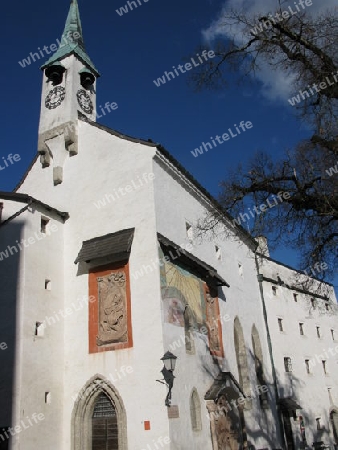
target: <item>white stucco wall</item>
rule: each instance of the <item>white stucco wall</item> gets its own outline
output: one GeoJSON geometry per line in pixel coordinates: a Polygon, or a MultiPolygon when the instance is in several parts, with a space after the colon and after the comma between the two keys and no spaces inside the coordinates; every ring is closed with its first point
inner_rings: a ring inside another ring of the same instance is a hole
{"type": "MultiPolygon", "coordinates": [[[[279,392],[281,397],[293,396],[302,408],[296,412],[298,416],[302,415],[305,419],[306,435],[309,444],[322,440],[327,444],[333,445],[334,441],[329,418],[330,411],[338,406],[338,379],[337,374],[338,352],[337,323],[337,304],[333,289],[328,289],[331,293],[330,300],[330,312],[326,311],[324,300],[318,299],[315,311],[311,305],[311,293],[318,291],[318,284],[314,280],[308,288],[309,293],[300,293],[295,290],[276,284],[277,290],[276,297],[272,292],[272,282],[264,280],[263,284],[264,294],[267,310],[275,363],[278,378],[279,392]],[[286,373],[284,366],[284,357],[290,357],[292,361],[292,373],[286,373]],[[306,372],[305,359],[313,361],[310,365],[310,375],[306,372]],[[324,374],[321,360],[326,360],[328,375],[324,374]],[[321,419],[322,431],[317,431],[316,417],[321,419]],[[283,331],[279,331],[278,318],[283,320],[283,331]],[[300,335],[299,323],[303,323],[304,335],[300,335]],[[321,338],[317,336],[316,326],[320,327],[321,338]],[[297,301],[294,300],[293,293],[297,293],[297,301]],[[327,390],[331,388],[331,400],[327,390]],[[334,340],[330,330],[334,330],[334,340]]],[[[282,281],[291,286],[296,286],[299,279],[295,272],[284,266],[265,259],[259,271],[266,277],[275,280],[279,276],[282,281]]],[[[292,421],[295,443],[299,444],[300,436],[300,428],[299,421],[292,421]]]]}
{"type": "MultiPolygon", "coordinates": [[[[12,417],[1,423],[15,427],[11,441],[12,449],[19,449],[23,439],[26,443],[26,449],[32,449],[38,447],[41,439],[52,442],[56,440],[62,431],[61,416],[58,411],[62,408],[63,383],[59,383],[63,376],[63,348],[59,344],[63,337],[63,326],[45,329],[44,338],[35,336],[36,322],[43,322],[46,315],[52,315],[54,311],[61,307],[63,302],[63,266],[59,263],[63,255],[63,223],[56,214],[32,205],[19,216],[1,228],[1,251],[11,246],[12,250],[7,258],[1,261],[1,284],[6,287],[1,293],[3,310],[1,316],[9,321],[10,334],[15,333],[6,352],[13,355],[14,366],[13,389],[13,404],[12,417]],[[52,409],[45,402],[45,392],[53,392],[56,408],[52,409]],[[45,233],[40,232],[41,216],[48,218],[49,222],[45,233]],[[52,280],[53,287],[51,291],[45,289],[45,280],[52,280]],[[6,314],[6,301],[11,299],[10,310],[6,314]],[[12,230],[21,230],[14,238],[12,230]],[[45,427],[46,422],[53,423],[53,427],[45,427]],[[36,421],[33,414],[40,415],[36,421]],[[17,268],[12,267],[17,260],[17,268]]],[[[18,211],[26,204],[10,202],[4,200],[4,219],[12,209],[18,211]]],[[[10,385],[4,388],[10,392],[10,385]]]]}
{"type": "MultiPolygon", "coordinates": [[[[250,375],[251,388],[254,388],[257,384],[254,366],[251,333],[254,323],[258,330],[263,350],[264,372],[269,388],[269,398],[273,400],[274,393],[272,384],[271,367],[267,349],[265,328],[263,321],[262,309],[256,273],[253,251],[246,245],[224,234],[210,240],[194,239],[193,254],[216,269],[221,276],[230,284],[230,288],[224,287],[219,291],[220,315],[226,319],[222,324],[223,341],[225,357],[221,364],[223,371],[231,371],[238,381],[238,374],[234,343],[234,318],[239,315],[244,334],[250,375]],[[215,244],[222,249],[222,261],[216,258],[215,244]],[[239,271],[239,262],[242,266],[243,275],[239,271]]],[[[204,340],[200,334],[195,340],[196,346],[196,355],[187,354],[183,345],[174,352],[178,357],[175,383],[173,393],[173,404],[178,404],[180,411],[180,419],[170,419],[173,448],[188,450],[192,448],[211,449],[209,423],[204,396],[212,384],[213,380],[212,376],[217,374],[219,370],[212,362],[204,340]],[[192,432],[189,409],[189,397],[194,386],[197,390],[201,401],[203,425],[201,433],[192,432]]],[[[189,243],[186,233],[186,221],[194,226],[206,213],[205,202],[192,193],[195,188],[183,181],[179,182],[179,175],[172,166],[159,157],[154,166],[157,231],[175,243],[185,248],[189,243]]],[[[278,449],[275,410],[260,410],[258,397],[253,402],[252,411],[245,411],[245,418],[247,426],[248,440],[258,448],[269,447],[274,444],[278,449]]],[[[165,344],[167,349],[174,342],[184,342],[184,329],[165,323],[165,344]]]]}
{"type": "MultiPolygon", "coordinates": [[[[83,241],[127,228],[136,227],[129,264],[131,274],[148,261],[149,256],[157,257],[157,250],[153,182],[148,176],[152,173],[152,148],[118,138],[80,121],[79,142],[79,154],[64,161],[64,183],[53,187],[52,167],[42,169],[38,161],[20,189],[69,213],[70,217],[64,226],[64,257],[57,260],[63,266],[65,294],[63,300],[63,308],[70,307],[75,300],[88,298],[88,274],[78,274],[78,267],[74,263],[83,241]],[[94,205],[108,194],[113,194],[133,181],[137,187],[130,192],[110,200],[107,205],[99,208],[94,205]],[[140,180],[144,173],[147,181],[140,187],[140,180]]],[[[60,344],[64,354],[62,412],[63,434],[59,449],[70,448],[71,418],[75,398],[87,381],[96,374],[109,378],[110,374],[115,377],[114,386],[122,399],[127,412],[129,448],[141,449],[159,438],[168,436],[168,422],[165,409],[161,407],[163,395],[163,387],[155,381],[162,366],[160,360],[163,355],[162,331],[160,301],[159,272],[155,271],[146,279],[131,277],[131,301],[133,342],[133,348],[88,355],[88,308],[84,307],[63,319],[63,340],[60,344]],[[132,373],[118,378],[123,367],[132,367],[132,373]],[[146,419],[151,421],[151,431],[145,431],[143,423],[146,419]]]]}

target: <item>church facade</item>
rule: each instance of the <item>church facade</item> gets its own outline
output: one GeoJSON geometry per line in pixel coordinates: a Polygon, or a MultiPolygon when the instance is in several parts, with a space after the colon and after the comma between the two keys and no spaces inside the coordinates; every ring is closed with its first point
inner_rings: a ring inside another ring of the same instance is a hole
{"type": "Polygon", "coordinates": [[[63,44],[43,67],[43,82],[37,156],[14,192],[0,192],[0,265],[1,289],[0,450],[51,450],[218,450],[311,448],[313,442],[324,442],[334,448],[338,443],[338,381],[335,375],[338,350],[338,331],[335,294],[331,286],[326,295],[295,287],[293,281],[296,271],[268,258],[266,249],[222,211],[217,203],[199,183],[160,145],[127,136],[96,123],[96,84],[99,73],[86,52],[77,1],[72,0],[62,39],[63,44]],[[197,225],[201,219],[216,216],[220,218],[212,233],[201,234],[197,225]]]}

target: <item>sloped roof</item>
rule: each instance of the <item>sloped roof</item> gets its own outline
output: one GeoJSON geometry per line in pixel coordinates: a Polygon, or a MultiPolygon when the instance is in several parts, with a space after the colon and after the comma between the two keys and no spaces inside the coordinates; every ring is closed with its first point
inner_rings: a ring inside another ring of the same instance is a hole
{"type": "Polygon", "coordinates": [[[129,257],[133,240],[135,228],[131,228],[108,234],[103,236],[97,237],[87,241],[84,241],[81,249],[74,263],[76,264],[81,261],[88,262],[95,259],[103,258],[111,255],[115,261],[127,260],[129,257]]]}
{"type": "Polygon", "coordinates": [[[62,35],[59,48],[41,68],[44,69],[48,66],[60,60],[71,54],[75,54],[98,78],[100,75],[98,71],[86,51],[83,37],[82,28],[78,5],[77,0],[72,0],[71,3],[63,34],[62,35]]]}
{"type": "Polygon", "coordinates": [[[246,231],[243,227],[235,222],[234,219],[208,191],[194,178],[192,174],[183,167],[162,145],[154,142],[150,139],[147,141],[139,138],[135,138],[105,126],[92,121],[80,112],[78,114],[80,120],[88,123],[93,126],[119,138],[144,145],[154,147],[168,160],[202,193],[210,202],[218,212],[231,222],[236,230],[256,249],[258,244],[251,234],[246,231]]]}
{"type": "MultiPolygon", "coordinates": [[[[68,220],[69,216],[68,212],[62,212],[55,208],[47,204],[40,201],[29,195],[21,193],[13,192],[0,191],[0,199],[2,199],[22,203],[26,203],[27,205],[34,204],[38,206],[41,206],[48,211],[56,213],[63,221],[68,220]]],[[[7,222],[6,220],[0,224],[0,226],[7,222]]]]}
{"type": "Polygon", "coordinates": [[[176,253],[177,260],[188,266],[193,268],[204,278],[209,279],[215,282],[219,286],[224,286],[231,287],[217,272],[214,268],[187,251],[182,248],[165,237],[159,233],[157,233],[158,239],[161,244],[166,247],[175,251],[176,253]]]}
{"type": "Polygon", "coordinates": [[[281,409],[282,410],[286,410],[291,411],[299,409],[303,409],[302,408],[296,401],[296,400],[291,397],[284,397],[286,398],[281,398],[276,402],[280,405],[281,409]]]}

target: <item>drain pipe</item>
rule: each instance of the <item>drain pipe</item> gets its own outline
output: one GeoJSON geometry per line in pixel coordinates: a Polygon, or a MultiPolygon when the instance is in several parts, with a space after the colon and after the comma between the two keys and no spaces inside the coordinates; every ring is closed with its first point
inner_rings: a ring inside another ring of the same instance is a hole
{"type": "Polygon", "coordinates": [[[257,278],[259,283],[260,295],[262,303],[264,320],[266,329],[268,346],[271,366],[272,368],[272,373],[275,396],[277,403],[276,408],[277,406],[277,413],[280,431],[281,441],[285,449],[287,449],[284,433],[283,421],[280,406],[278,403],[279,397],[276,372],[275,367],[272,349],[271,339],[267,317],[267,314],[265,302],[263,288],[263,276],[259,270],[259,264],[257,254],[257,249],[255,252],[255,259],[257,274],[257,278]]]}

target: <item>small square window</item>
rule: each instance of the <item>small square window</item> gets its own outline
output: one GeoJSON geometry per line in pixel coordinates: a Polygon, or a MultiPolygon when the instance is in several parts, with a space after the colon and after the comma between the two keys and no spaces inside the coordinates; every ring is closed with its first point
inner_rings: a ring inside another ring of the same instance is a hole
{"type": "Polygon", "coordinates": [[[272,292],[275,297],[277,294],[277,287],[276,286],[272,286],[272,292]]]}
{"type": "Polygon", "coordinates": [[[41,217],[41,228],[40,232],[45,234],[47,232],[47,228],[49,221],[49,219],[45,217],[41,217]]]}
{"type": "Polygon", "coordinates": [[[305,361],[306,370],[309,375],[310,373],[310,366],[309,361],[307,358],[305,361]]]}
{"type": "Polygon", "coordinates": [[[293,297],[295,302],[299,301],[298,300],[298,294],[294,293],[293,292],[293,297]]]}
{"type": "Polygon", "coordinates": [[[320,338],[321,338],[321,335],[320,328],[318,325],[316,328],[317,337],[320,338]]]}
{"type": "Polygon", "coordinates": [[[303,323],[299,323],[299,329],[300,335],[304,335],[304,325],[303,323]]]}
{"type": "Polygon", "coordinates": [[[284,357],[284,362],[285,372],[292,372],[292,365],[291,358],[289,357],[284,357]]]}
{"type": "Polygon", "coordinates": [[[278,320],[279,331],[283,332],[281,331],[283,331],[283,321],[280,317],[278,320]]]}

